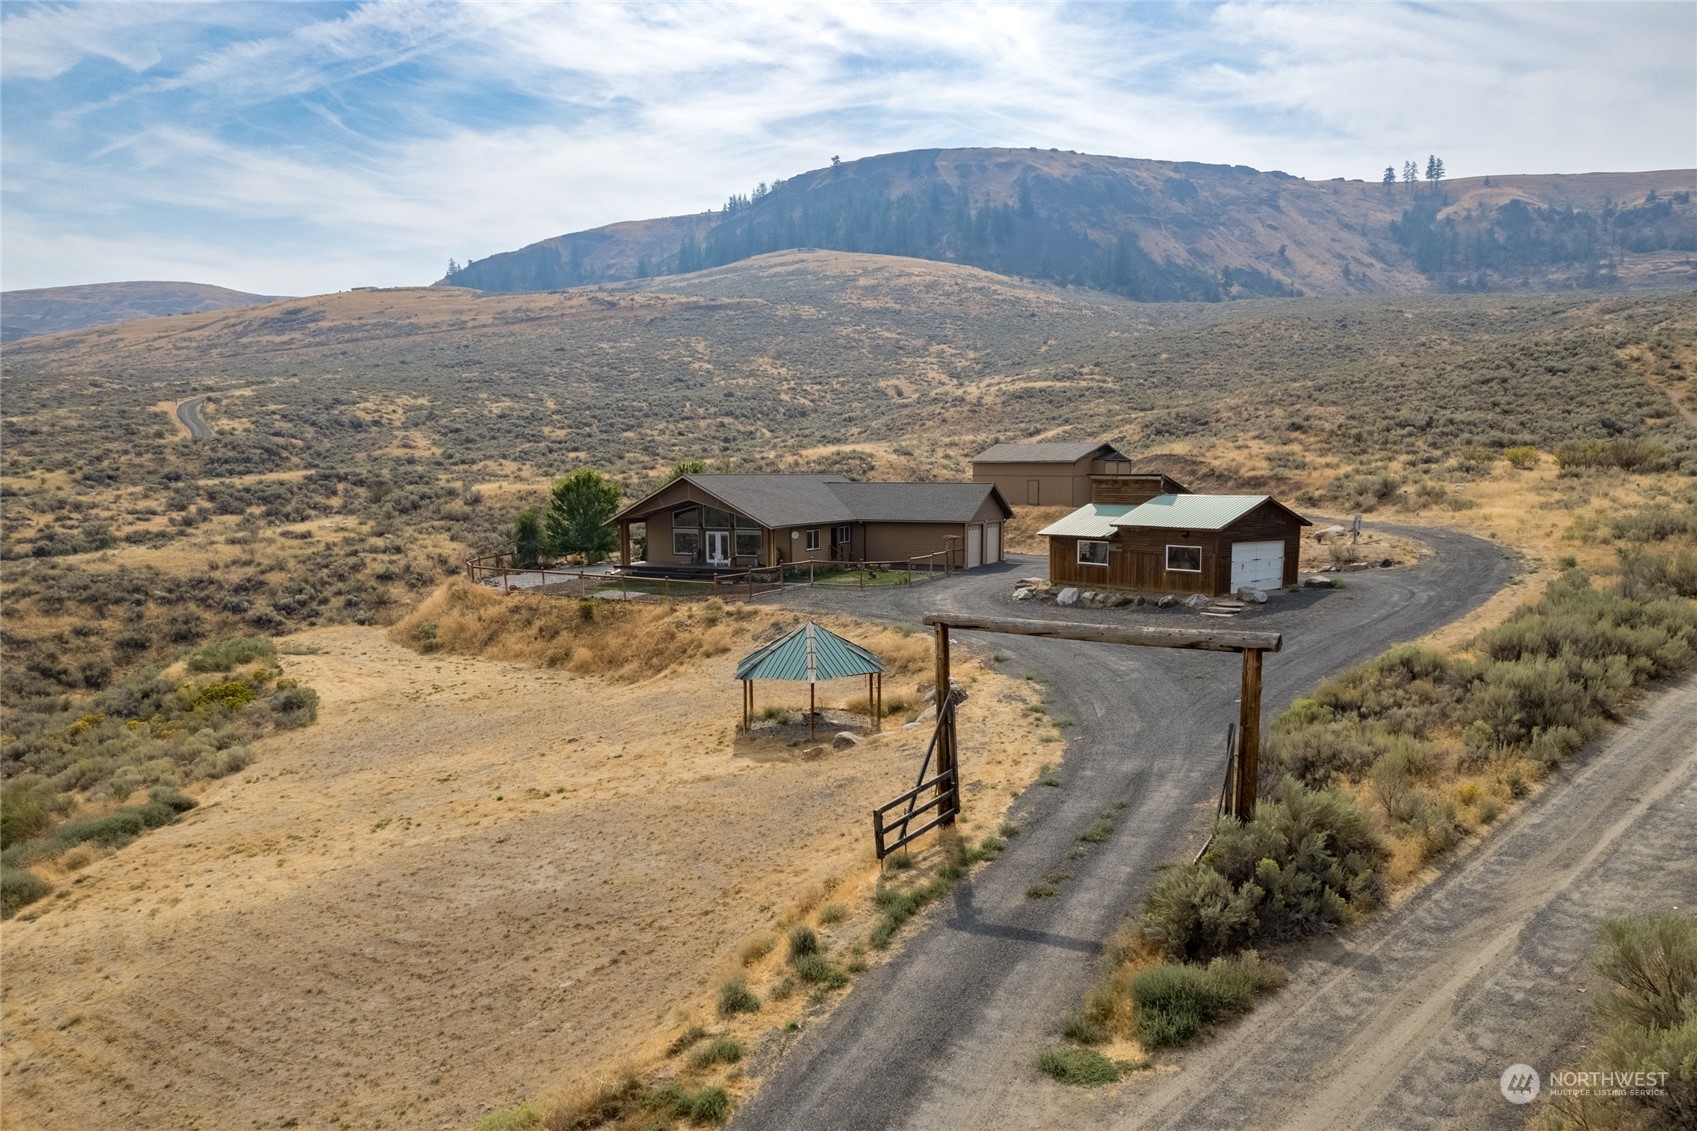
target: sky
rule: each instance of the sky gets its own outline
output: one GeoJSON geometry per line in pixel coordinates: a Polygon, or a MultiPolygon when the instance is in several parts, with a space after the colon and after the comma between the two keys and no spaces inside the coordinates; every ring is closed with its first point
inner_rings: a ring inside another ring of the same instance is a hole
{"type": "Polygon", "coordinates": [[[1697,168],[1697,3],[1444,4],[564,3],[34,3],[0,2],[0,287],[11,289],[135,279],[183,279],[273,295],[433,282],[447,265],[614,221],[702,211],[758,183],[862,156],[919,148],[994,145],[1247,165],[1314,178],[1378,176],[1385,166],[1441,155],[1450,176],[1697,168]]]}

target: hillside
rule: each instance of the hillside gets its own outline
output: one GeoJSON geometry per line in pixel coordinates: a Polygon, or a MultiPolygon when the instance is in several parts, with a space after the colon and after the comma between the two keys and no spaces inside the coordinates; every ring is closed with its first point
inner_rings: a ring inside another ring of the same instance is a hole
{"type": "Polygon", "coordinates": [[[882,155],[803,173],[701,214],[626,223],[565,235],[472,262],[443,282],[497,292],[543,290],[692,272],[776,251],[814,248],[907,256],[972,265],[1001,273],[1112,292],[1135,300],[1204,301],[1270,296],[1412,293],[1424,291],[1679,286],[1697,280],[1697,170],[1487,178],[1444,181],[1441,190],[1358,181],[1314,181],[1244,167],[1106,157],[1050,150],[954,149],[882,155]]]}
{"type": "Polygon", "coordinates": [[[181,282],[135,281],[0,292],[0,340],[9,341],[23,337],[179,314],[218,310],[269,302],[278,296],[263,296],[205,284],[181,282]]]}
{"type": "MultiPolygon", "coordinates": [[[[444,286],[335,294],[25,340],[7,349],[4,434],[7,475],[59,474],[74,482],[143,484],[278,472],[316,472],[319,491],[381,475],[433,492],[483,481],[540,480],[587,461],[635,487],[679,457],[733,462],[738,468],[823,467],[882,477],[964,476],[970,454],[994,439],[1103,437],[1141,451],[1205,437],[1234,441],[1234,454],[1295,444],[1314,457],[1352,462],[1397,453],[1445,460],[1461,448],[1678,432],[1672,394],[1685,395],[1697,295],[1422,296],[1145,305],[1091,291],[1027,283],[972,268],[884,256],[788,251],[686,276],[548,294],[492,295],[444,286]],[[210,444],[177,444],[169,409],[177,398],[211,393],[205,414],[219,435],[210,444]]],[[[16,501],[11,539],[33,538],[16,501]]]]}

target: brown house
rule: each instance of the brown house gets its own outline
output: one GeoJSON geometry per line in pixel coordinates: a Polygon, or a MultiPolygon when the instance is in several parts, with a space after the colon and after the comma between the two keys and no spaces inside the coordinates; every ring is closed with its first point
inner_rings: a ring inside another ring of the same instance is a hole
{"type": "Polygon", "coordinates": [[[1224,595],[1246,588],[1272,590],[1297,584],[1300,531],[1311,522],[1269,496],[1237,496],[1172,493],[1156,496],[1138,504],[1091,502],[1040,532],[1049,539],[1051,581],[1057,584],[1181,594],[1224,595]]]}
{"type": "Polygon", "coordinates": [[[1017,506],[1076,506],[1099,500],[1100,494],[1091,489],[1094,480],[1120,480],[1130,475],[1130,460],[1107,443],[1054,442],[1021,444],[1013,443],[997,444],[973,457],[973,482],[995,484],[1007,500],[1017,506]]]}
{"type": "Polygon", "coordinates": [[[973,568],[1002,560],[1002,525],[1013,513],[993,485],[973,483],[856,483],[836,475],[701,475],[684,475],[616,514],[610,521],[620,529],[620,563],[632,565],[632,526],[642,524],[646,533],[647,565],[741,569],[815,561],[899,562],[948,550],[956,567],[973,568]]]}

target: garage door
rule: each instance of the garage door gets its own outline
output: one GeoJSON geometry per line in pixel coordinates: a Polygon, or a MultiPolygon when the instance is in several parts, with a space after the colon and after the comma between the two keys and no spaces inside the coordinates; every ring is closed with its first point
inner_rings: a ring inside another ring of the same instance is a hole
{"type": "Polygon", "coordinates": [[[995,564],[1001,560],[1000,544],[1001,524],[995,523],[985,525],[984,560],[986,564],[995,564]]]}
{"type": "Polygon", "coordinates": [[[983,525],[972,525],[967,528],[966,543],[966,568],[977,568],[982,564],[983,536],[983,525]]]}
{"type": "Polygon", "coordinates": [[[1232,548],[1231,590],[1235,592],[1245,587],[1267,590],[1277,589],[1283,587],[1285,542],[1274,541],[1235,543],[1232,548]]]}

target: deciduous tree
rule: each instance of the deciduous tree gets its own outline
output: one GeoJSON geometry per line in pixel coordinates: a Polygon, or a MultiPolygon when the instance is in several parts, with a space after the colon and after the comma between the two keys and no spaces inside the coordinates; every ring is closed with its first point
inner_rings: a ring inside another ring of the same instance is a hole
{"type": "Polygon", "coordinates": [[[617,543],[616,533],[606,522],[618,510],[619,488],[594,468],[582,468],[556,482],[553,486],[545,523],[546,544],[552,551],[564,553],[583,553],[591,563],[613,550],[617,543]]]}

